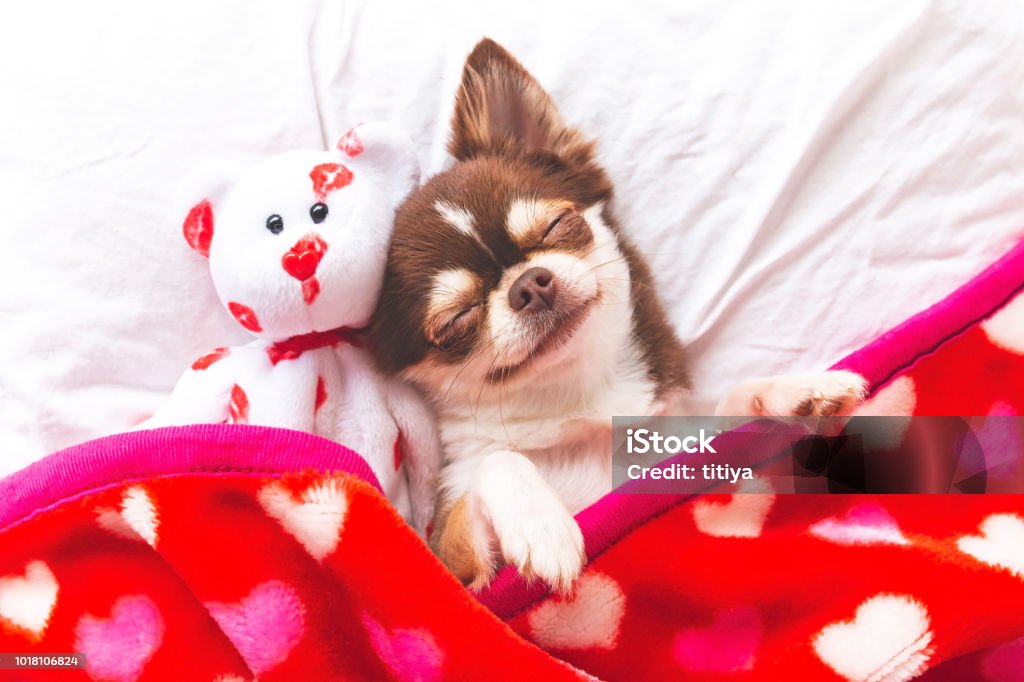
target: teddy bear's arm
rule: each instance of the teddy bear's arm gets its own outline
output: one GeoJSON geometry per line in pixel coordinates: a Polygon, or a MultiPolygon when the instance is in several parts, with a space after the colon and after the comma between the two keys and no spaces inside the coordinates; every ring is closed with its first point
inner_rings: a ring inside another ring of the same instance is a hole
{"type": "Polygon", "coordinates": [[[412,524],[416,531],[425,537],[428,526],[433,520],[436,502],[437,486],[437,474],[440,468],[442,450],[434,416],[425,402],[413,388],[402,382],[393,379],[388,386],[388,402],[390,410],[401,434],[406,475],[409,485],[412,514],[412,524]]]}
{"type": "Polygon", "coordinates": [[[168,399],[154,415],[137,427],[143,429],[200,423],[222,423],[228,420],[230,414],[235,371],[229,356],[201,369],[189,368],[179,379],[168,399]]]}

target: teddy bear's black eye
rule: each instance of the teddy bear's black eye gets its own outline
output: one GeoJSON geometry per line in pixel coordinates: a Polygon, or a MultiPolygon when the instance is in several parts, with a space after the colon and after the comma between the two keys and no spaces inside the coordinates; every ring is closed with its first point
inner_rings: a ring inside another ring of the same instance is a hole
{"type": "Polygon", "coordinates": [[[326,204],[319,202],[310,207],[310,215],[314,223],[318,224],[323,222],[326,218],[328,214],[328,208],[326,204]]]}
{"type": "Polygon", "coordinates": [[[279,214],[273,214],[266,219],[266,227],[272,234],[278,234],[282,232],[284,228],[283,220],[279,214]]]}

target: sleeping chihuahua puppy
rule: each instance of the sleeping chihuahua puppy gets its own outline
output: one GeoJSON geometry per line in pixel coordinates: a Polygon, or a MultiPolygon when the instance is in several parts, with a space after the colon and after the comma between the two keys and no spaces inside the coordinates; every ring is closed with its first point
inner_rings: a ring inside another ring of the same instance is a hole
{"type": "MultiPolygon", "coordinates": [[[[638,251],[620,231],[610,211],[611,182],[595,159],[594,143],[564,123],[546,91],[506,50],[486,38],[468,56],[456,100],[449,149],[457,163],[411,194],[398,210],[381,299],[372,325],[376,353],[384,368],[421,386],[436,407],[445,449],[438,512],[432,536],[433,549],[458,577],[477,589],[488,583],[501,563],[513,563],[524,575],[539,577],[561,592],[569,588],[585,562],[582,534],[572,516],[611,490],[611,416],[681,414],[680,400],[689,387],[683,349],[655,293],[650,270],[638,251]]],[[[846,372],[824,372],[757,380],[734,389],[718,406],[721,414],[826,415],[851,409],[863,394],[864,379],[846,372]]]]}

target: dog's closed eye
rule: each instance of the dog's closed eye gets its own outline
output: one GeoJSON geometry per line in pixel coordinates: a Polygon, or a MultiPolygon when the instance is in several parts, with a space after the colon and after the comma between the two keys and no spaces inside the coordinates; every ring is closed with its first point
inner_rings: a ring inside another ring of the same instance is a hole
{"type": "Polygon", "coordinates": [[[557,231],[561,224],[564,213],[557,216],[547,227],[541,239],[542,243],[557,239],[557,231]]]}
{"type": "Polygon", "coordinates": [[[482,318],[483,310],[482,305],[475,305],[458,311],[444,319],[433,329],[430,335],[432,343],[442,350],[450,352],[462,352],[468,350],[467,346],[471,345],[473,333],[479,325],[482,318]]]}
{"type": "Polygon", "coordinates": [[[570,208],[560,213],[547,227],[541,238],[540,245],[544,247],[582,248],[590,242],[591,234],[585,219],[577,210],[570,208]]]}

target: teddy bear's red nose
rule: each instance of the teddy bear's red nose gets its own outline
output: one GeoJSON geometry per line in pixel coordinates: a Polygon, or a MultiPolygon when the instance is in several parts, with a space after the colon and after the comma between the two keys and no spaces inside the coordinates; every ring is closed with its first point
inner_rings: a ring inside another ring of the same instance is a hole
{"type": "Polygon", "coordinates": [[[306,235],[295,244],[290,251],[284,254],[281,261],[283,269],[291,276],[301,281],[307,280],[314,276],[321,260],[327,249],[327,244],[317,235],[306,235]]]}

